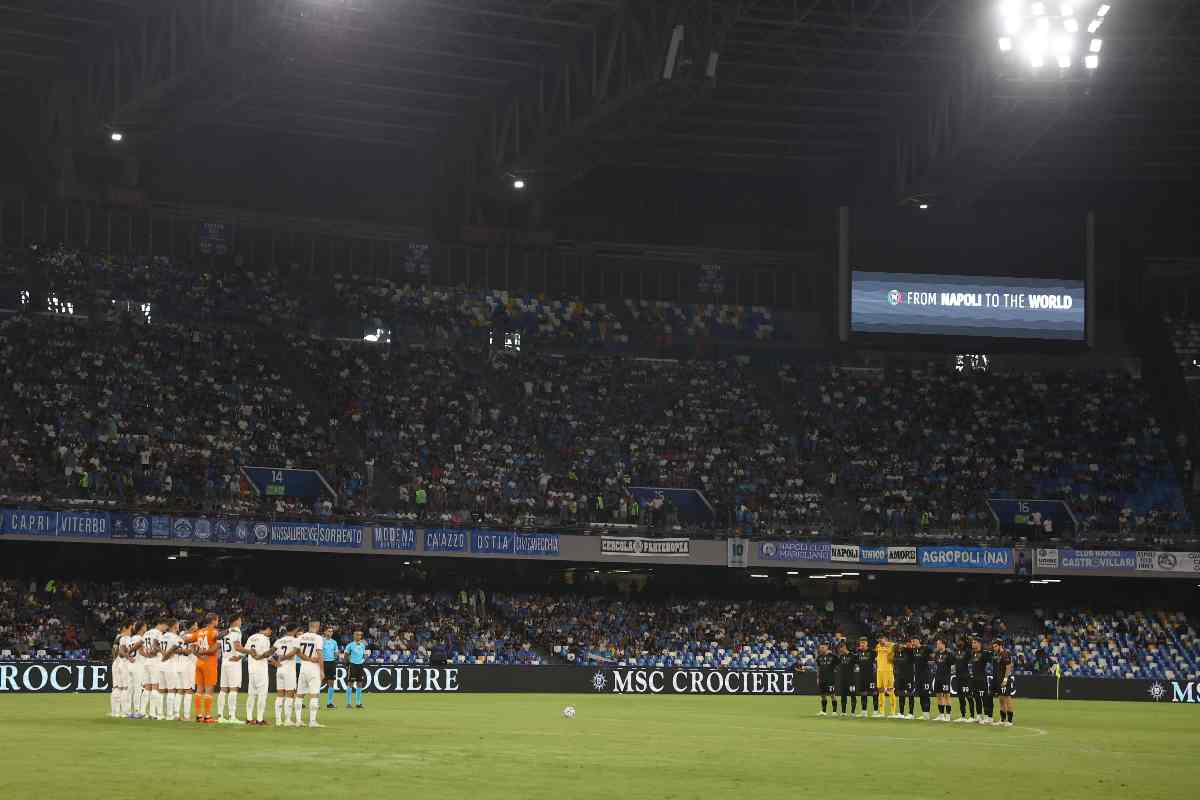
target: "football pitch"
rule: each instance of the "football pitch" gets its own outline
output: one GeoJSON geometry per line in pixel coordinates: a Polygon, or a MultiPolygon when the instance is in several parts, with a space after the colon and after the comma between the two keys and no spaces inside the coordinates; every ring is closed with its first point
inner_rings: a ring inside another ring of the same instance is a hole
{"type": "Polygon", "coordinates": [[[1200,740],[1200,714],[1195,706],[1180,704],[1018,701],[1015,728],[1001,729],[975,725],[877,719],[819,718],[816,698],[494,694],[366,696],[364,710],[345,710],[343,693],[337,711],[321,710],[322,729],[260,728],[109,719],[107,695],[11,695],[0,699],[0,798],[123,798],[146,791],[197,796],[216,790],[258,797],[345,797],[383,791],[382,797],[497,798],[790,798],[802,797],[1007,798],[1021,797],[1150,799],[1195,797],[1200,778],[1195,746],[1200,740]],[[567,703],[579,709],[574,720],[560,714],[567,703]]]}

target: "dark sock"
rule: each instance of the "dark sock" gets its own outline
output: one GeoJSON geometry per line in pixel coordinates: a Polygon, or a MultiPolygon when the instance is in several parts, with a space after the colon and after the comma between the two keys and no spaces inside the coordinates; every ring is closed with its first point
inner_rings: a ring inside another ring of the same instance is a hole
{"type": "Polygon", "coordinates": [[[879,710],[879,695],[872,695],[873,707],[873,711],[878,712],[879,710]]]}
{"type": "Polygon", "coordinates": [[[1013,716],[1014,712],[1010,711],[1008,713],[1008,719],[1007,721],[1011,724],[1013,721],[1013,716]]]}
{"type": "Polygon", "coordinates": [[[857,713],[857,705],[858,697],[852,695],[850,698],[851,714],[857,713]]]}
{"type": "Polygon", "coordinates": [[[827,710],[827,696],[823,695],[821,697],[821,708],[823,712],[827,710]]]}

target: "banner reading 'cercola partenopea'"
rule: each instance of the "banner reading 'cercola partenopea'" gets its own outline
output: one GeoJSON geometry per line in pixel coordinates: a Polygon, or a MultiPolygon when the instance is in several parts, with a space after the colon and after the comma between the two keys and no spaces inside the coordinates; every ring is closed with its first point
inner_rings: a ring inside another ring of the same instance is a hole
{"type": "Polygon", "coordinates": [[[655,538],[603,536],[601,540],[601,555],[608,556],[643,557],[680,557],[685,558],[691,555],[691,540],[684,538],[655,538]]]}

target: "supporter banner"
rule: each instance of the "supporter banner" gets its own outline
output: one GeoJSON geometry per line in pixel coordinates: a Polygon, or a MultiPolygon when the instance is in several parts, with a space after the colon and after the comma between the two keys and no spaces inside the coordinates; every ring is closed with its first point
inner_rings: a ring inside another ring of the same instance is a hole
{"type": "Polygon", "coordinates": [[[65,537],[111,539],[110,515],[106,512],[77,511],[59,512],[37,510],[9,509],[3,512],[2,529],[4,533],[26,536],[65,537]]]}
{"type": "Polygon", "coordinates": [[[412,528],[383,526],[373,528],[373,550],[382,550],[415,551],[416,547],[417,533],[416,529],[412,528]]]}
{"type": "Polygon", "coordinates": [[[475,530],[470,533],[471,547],[471,552],[478,554],[512,554],[514,549],[514,541],[515,533],[502,531],[488,530],[475,530]]]}
{"type": "Polygon", "coordinates": [[[150,537],[152,524],[149,516],[138,514],[133,514],[131,518],[130,528],[131,538],[140,539],[145,539],[150,537]]]}
{"type": "Polygon", "coordinates": [[[727,567],[732,568],[744,568],[748,566],[749,550],[750,543],[744,539],[738,538],[731,538],[727,540],[727,567]]]}
{"type": "Polygon", "coordinates": [[[210,542],[213,537],[213,526],[211,521],[206,517],[200,517],[194,520],[193,531],[194,538],[197,542],[204,543],[210,542]]]}
{"type": "Polygon", "coordinates": [[[56,535],[58,524],[58,512],[34,510],[12,509],[4,511],[3,520],[3,533],[31,536],[43,536],[52,537],[56,535]]]}
{"type": "Polygon", "coordinates": [[[917,548],[913,546],[891,546],[887,548],[887,559],[889,564],[902,564],[913,565],[917,564],[917,548]]]}
{"type": "Polygon", "coordinates": [[[106,512],[61,512],[58,517],[58,536],[105,539],[111,538],[110,515],[106,512]]]}
{"type": "Polygon", "coordinates": [[[918,562],[921,567],[929,569],[972,570],[1011,570],[1013,566],[1013,551],[1009,548],[942,546],[919,546],[918,551],[918,562]]]}
{"type": "Polygon", "coordinates": [[[766,560],[790,562],[799,561],[810,561],[827,562],[831,561],[831,544],[826,542],[783,541],[785,542],[759,542],[759,555],[761,559],[766,560]]]}
{"type": "Polygon", "coordinates": [[[132,519],[130,514],[122,512],[115,512],[110,514],[111,532],[111,538],[116,539],[128,539],[132,534],[132,519]]]}
{"type": "Polygon", "coordinates": [[[187,541],[191,540],[194,532],[194,521],[188,518],[176,517],[173,522],[172,529],[175,540],[187,541]]]}
{"type": "Polygon", "coordinates": [[[152,516],[150,519],[150,537],[156,539],[167,539],[171,538],[171,518],[168,516],[152,516]]]}
{"type": "Polygon", "coordinates": [[[362,547],[363,537],[363,526],[318,523],[284,523],[276,522],[270,526],[270,544],[278,546],[327,547],[352,549],[362,547]]]}
{"type": "Polygon", "coordinates": [[[878,546],[863,546],[859,548],[859,561],[864,564],[878,564],[880,565],[888,563],[888,553],[886,547],[878,546]]]}
{"type": "Polygon", "coordinates": [[[670,538],[660,539],[636,537],[616,537],[604,536],[601,541],[601,555],[614,556],[649,557],[653,556],[664,557],[689,557],[691,553],[690,539],[682,538],[670,538]]]}
{"type": "Polygon", "coordinates": [[[1105,550],[1038,549],[1035,558],[1035,565],[1038,570],[1059,570],[1088,571],[1102,573],[1110,573],[1116,571],[1134,571],[1137,565],[1137,553],[1133,551],[1105,550]]]}
{"type": "Polygon", "coordinates": [[[1136,558],[1136,571],[1147,571],[1159,573],[1174,573],[1195,574],[1200,573],[1200,552],[1169,552],[1137,551],[1136,558]]]}
{"type": "Polygon", "coordinates": [[[837,562],[858,562],[860,554],[860,547],[856,545],[833,544],[830,550],[831,560],[837,562]]]}
{"type": "Polygon", "coordinates": [[[559,557],[560,553],[561,541],[558,533],[533,534],[517,533],[515,537],[513,554],[521,556],[559,557]]]}
{"type": "Polygon", "coordinates": [[[437,553],[460,553],[467,552],[468,547],[467,532],[462,530],[448,529],[427,529],[424,533],[423,546],[424,552],[437,553]]]}

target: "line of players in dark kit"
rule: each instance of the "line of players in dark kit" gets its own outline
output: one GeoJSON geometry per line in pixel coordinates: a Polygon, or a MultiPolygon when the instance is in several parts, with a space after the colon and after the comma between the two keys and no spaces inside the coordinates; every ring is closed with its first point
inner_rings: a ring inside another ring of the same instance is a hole
{"type": "Polygon", "coordinates": [[[923,720],[981,724],[1012,728],[1015,691],[1014,658],[999,639],[986,648],[979,638],[961,638],[952,650],[945,639],[937,638],[931,648],[915,637],[895,643],[886,634],[871,648],[866,637],[861,637],[852,652],[846,639],[839,634],[832,645],[820,643],[816,659],[818,687],[821,703],[819,715],[838,714],[840,701],[840,716],[867,717],[868,698],[872,705],[871,717],[916,720],[915,705],[919,700],[923,720]],[[960,718],[952,719],[952,698],[957,698],[960,718]],[[931,718],[931,699],[937,698],[937,715],[931,718]],[[999,719],[992,718],[998,705],[999,719]]]}

